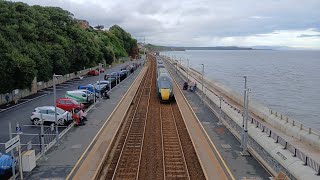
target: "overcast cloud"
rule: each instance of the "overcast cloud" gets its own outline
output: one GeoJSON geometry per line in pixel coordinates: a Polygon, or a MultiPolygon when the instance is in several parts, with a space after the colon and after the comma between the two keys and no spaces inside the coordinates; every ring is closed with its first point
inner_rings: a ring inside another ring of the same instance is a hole
{"type": "Polygon", "coordinates": [[[320,0],[211,0],[152,0],[129,0],[125,1],[107,0],[23,0],[21,1],[32,5],[36,4],[46,6],[58,6],[69,11],[74,14],[75,18],[88,20],[92,26],[100,24],[107,28],[115,24],[119,25],[140,41],[145,37],[147,43],[151,43],[159,45],[188,46],[227,46],[231,45],[242,46],[254,46],[258,45],[279,46],[286,46],[303,48],[320,49],[320,0]]]}

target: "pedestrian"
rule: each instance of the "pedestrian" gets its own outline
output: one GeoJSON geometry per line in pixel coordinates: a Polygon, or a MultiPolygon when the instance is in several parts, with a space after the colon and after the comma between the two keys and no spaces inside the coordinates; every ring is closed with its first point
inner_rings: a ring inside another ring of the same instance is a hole
{"type": "Polygon", "coordinates": [[[82,121],[81,116],[81,114],[79,109],[75,108],[74,110],[73,108],[72,115],[72,116],[75,122],[75,127],[84,125],[86,124],[82,121]]]}

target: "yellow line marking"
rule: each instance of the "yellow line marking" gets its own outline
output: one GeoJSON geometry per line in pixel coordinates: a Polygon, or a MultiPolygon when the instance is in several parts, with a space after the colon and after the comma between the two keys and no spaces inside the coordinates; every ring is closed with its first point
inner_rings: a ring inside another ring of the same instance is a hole
{"type": "Polygon", "coordinates": [[[136,81],[143,71],[142,70],[145,67],[143,67],[137,77],[136,77],[134,81],[128,89],[125,94],[121,99],[117,105],[111,113],[107,119],[104,123],[103,125],[93,139],[86,149],[82,154],[81,156],[75,165],[72,170],[66,178],[66,179],[70,179],[72,174],[73,174],[77,167],[78,166],[93,144],[93,142],[97,140],[97,138],[101,133],[101,132],[105,127],[105,126],[114,113],[117,109],[118,107],[126,96],[131,88],[135,83],[136,81]]]}
{"type": "MultiPolygon", "coordinates": [[[[203,132],[206,134],[207,138],[208,139],[210,143],[213,147],[224,166],[230,176],[232,180],[235,180],[235,178],[231,172],[231,171],[227,165],[219,152],[217,148],[211,140],[211,139],[204,128],[201,122],[200,121],[192,108],[192,107],[181,90],[177,84],[178,84],[175,79],[176,78],[173,78],[175,82],[178,87],[178,89],[182,95],[185,99],[187,103],[193,114],[197,120],[201,127],[203,132]]],[[[170,61],[169,63],[171,64],[170,61]]]]}

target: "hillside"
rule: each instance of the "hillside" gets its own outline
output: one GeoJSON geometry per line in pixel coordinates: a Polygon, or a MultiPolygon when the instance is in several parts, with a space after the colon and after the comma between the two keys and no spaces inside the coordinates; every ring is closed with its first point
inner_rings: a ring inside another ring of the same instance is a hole
{"type": "Polygon", "coordinates": [[[21,89],[30,87],[31,83],[36,75],[38,81],[46,81],[50,79],[54,73],[62,75],[80,70],[86,67],[91,67],[96,65],[105,61],[107,64],[111,64],[115,58],[127,56],[129,55],[133,56],[137,53],[137,44],[136,40],[132,38],[130,34],[117,25],[112,26],[108,31],[96,30],[91,27],[83,28],[77,19],[75,19],[72,13],[57,7],[52,7],[30,6],[26,4],[18,2],[9,2],[0,0],[0,59],[1,63],[0,70],[0,93],[6,93],[18,88],[21,89]]]}

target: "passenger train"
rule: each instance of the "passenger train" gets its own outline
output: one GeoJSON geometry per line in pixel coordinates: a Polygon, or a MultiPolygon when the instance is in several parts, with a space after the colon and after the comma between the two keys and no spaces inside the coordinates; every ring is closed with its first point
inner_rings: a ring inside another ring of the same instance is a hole
{"type": "Polygon", "coordinates": [[[170,75],[164,65],[163,62],[159,56],[156,56],[157,62],[157,94],[161,102],[171,102],[173,99],[174,101],[173,86],[173,81],[170,75]]]}

